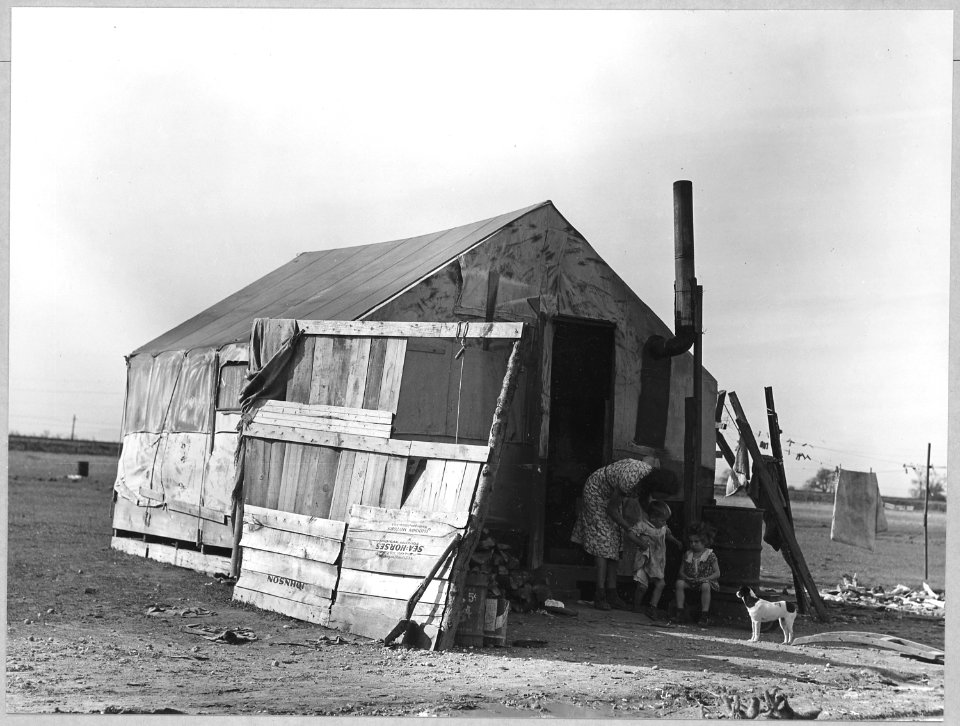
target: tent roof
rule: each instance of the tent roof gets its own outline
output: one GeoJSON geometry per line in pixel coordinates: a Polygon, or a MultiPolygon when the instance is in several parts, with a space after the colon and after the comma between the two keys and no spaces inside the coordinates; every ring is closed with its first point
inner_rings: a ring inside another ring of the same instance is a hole
{"type": "Polygon", "coordinates": [[[131,355],[223,345],[248,339],[254,318],[260,317],[309,319],[350,320],[358,318],[440,268],[485,239],[529,212],[553,203],[546,201],[525,208],[455,228],[411,238],[359,246],[302,253],[289,262],[164,334],[135,350],[131,355]]]}

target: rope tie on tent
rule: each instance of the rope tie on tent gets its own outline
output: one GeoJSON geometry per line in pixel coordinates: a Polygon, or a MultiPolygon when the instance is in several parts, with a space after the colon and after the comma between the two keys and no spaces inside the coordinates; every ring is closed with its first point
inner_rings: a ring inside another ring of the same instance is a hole
{"type": "MultiPolygon", "coordinates": [[[[157,440],[150,472],[149,481],[149,488],[153,489],[154,474],[160,449],[159,445],[163,438],[162,434],[164,430],[177,390],[184,367],[185,360],[190,350],[182,352],[177,372],[159,427],[160,433],[157,440]]],[[[165,491],[161,477],[158,482],[160,491],[165,495],[165,491]]]]}
{"type": "Polygon", "coordinates": [[[460,374],[458,388],[457,413],[455,435],[455,443],[458,443],[461,405],[461,398],[465,355],[466,349],[466,336],[468,323],[462,321],[457,323],[457,329],[456,336],[460,344],[460,348],[455,355],[453,359],[460,359],[460,374]]]}

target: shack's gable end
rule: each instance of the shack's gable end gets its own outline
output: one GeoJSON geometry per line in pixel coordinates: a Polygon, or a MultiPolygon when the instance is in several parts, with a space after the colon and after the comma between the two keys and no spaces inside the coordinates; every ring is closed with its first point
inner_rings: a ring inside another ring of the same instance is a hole
{"type": "MultiPolygon", "coordinates": [[[[552,205],[546,205],[523,215],[471,250],[457,257],[437,272],[373,312],[368,319],[391,320],[457,320],[463,318],[524,321],[536,326],[540,312],[548,317],[562,316],[613,323],[616,327],[615,402],[612,449],[628,450],[634,435],[640,383],[642,347],[650,335],[673,336],[671,328],[657,316],[552,205]]],[[[667,457],[683,461],[684,398],[692,393],[692,354],[687,353],[674,359],[666,437],[667,457]]],[[[717,385],[715,379],[704,370],[704,394],[707,401],[715,400],[717,385]]],[[[538,354],[545,367],[543,387],[549,386],[549,354],[538,354]]],[[[704,463],[712,464],[712,441],[704,440],[704,463]]],[[[704,427],[712,426],[712,405],[704,406],[704,427]]]]}

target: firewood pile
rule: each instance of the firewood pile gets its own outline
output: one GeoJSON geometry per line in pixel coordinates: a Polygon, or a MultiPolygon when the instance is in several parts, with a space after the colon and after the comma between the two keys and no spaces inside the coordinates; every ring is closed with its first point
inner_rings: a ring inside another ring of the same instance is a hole
{"type": "Polygon", "coordinates": [[[881,586],[868,587],[860,584],[855,573],[853,576],[843,575],[842,580],[834,589],[821,590],[820,595],[824,601],[860,606],[882,611],[891,611],[937,617],[945,617],[945,593],[935,591],[926,583],[922,583],[922,589],[913,589],[901,584],[887,591],[881,586]]]}

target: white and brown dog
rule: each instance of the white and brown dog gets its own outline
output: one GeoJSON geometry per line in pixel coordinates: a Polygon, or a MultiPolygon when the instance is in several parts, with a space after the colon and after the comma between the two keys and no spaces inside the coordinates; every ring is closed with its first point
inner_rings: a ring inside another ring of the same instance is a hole
{"type": "Polygon", "coordinates": [[[751,620],[752,630],[752,636],[749,642],[759,642],[762,622],[778,621],[784,635],[783,644],[791,644],[794,636],[793,629],[797,611],[795,604],[787,601],[769,601],[758,598],[755,592],[749,587],[744,586],[737,589],[737,597],[743,601],[751,620]]]}

